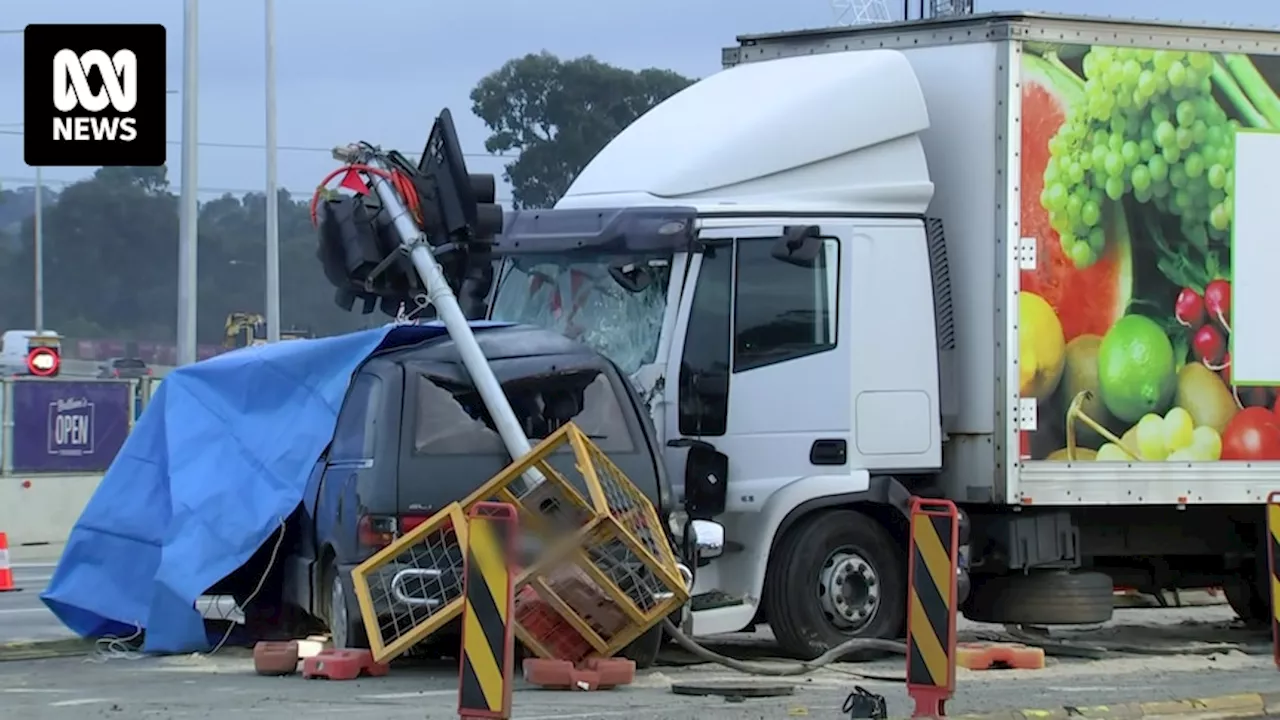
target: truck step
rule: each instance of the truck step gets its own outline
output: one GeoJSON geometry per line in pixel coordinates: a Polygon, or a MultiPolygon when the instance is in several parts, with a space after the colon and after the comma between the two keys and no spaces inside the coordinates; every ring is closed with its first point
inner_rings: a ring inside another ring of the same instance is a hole
{"type": "Polygon", "coordinates": [[[693,596],[690,602],[691,611],[699,611],[741,605],[746,601],[743,598],[737,597],[718,591],[711,591],[693,596]]]}

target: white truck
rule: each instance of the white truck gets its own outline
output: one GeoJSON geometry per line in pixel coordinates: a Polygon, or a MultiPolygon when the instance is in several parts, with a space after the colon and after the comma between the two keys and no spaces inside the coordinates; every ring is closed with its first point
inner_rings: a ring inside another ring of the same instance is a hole
{"type": "Polygon", "coordinates": [[[513,213],[496,247],[504,261],[492,295],[491,316],[550,327],[599,348],[635,377],[666,446],[666,468],[689,507],[672,522],[711,521],[696,576],[691,629],[699,635],[738,631],[766,621],[786,650],[810,657],[851,636],[893,637],[903,633],[906,604],[906,496],[952,498],[968,515],[966,615],[986,621],[1043,624],[1092,623],[1110,618],[1114,586],[1144,590],[1223,586],[1238,614],[1255,621],[1268,617],[1263,503],[1280,485],[1280,422],[1274,413],[1277,351],[1266,319],[1280,291],[1263,279],[1274,228],[1263,224],[1280,173],[1280,32],[1037,15],[993,14],[912,23],[747,36],[722,53],[726,69],[689,87],[638,119],[594,157],[553,210],[513,213]]]}

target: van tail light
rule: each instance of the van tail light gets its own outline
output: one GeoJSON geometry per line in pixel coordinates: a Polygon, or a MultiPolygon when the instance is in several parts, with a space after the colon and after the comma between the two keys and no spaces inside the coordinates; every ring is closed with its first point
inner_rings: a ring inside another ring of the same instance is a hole
{"type": "Polygon", "coordinates": [[[402,534],[406,534],[427,521],[431,517],[423,515],[402,515],[400,519],[400,527],[402,534]]]}
{"type": "Polygon", "coordinates": [[[145,369],[145,374],[148,376],[152,376],[153,372],[151,368],[149,367],[145,369]]]}
{"type": "Polygon", "coordinates": [[[120,376],[120,372],[119,369],[113,369],[113,376],[117,378],[121,377],[120,376]]]}
{"type": "Polygon", "coordinates": [[[397,520],[394,516],[376,515],[362,515],[358,521],[358,540],[361,546],[373,549],[380,549],[385,547],[395,540],[397,533],[397,520]]]}

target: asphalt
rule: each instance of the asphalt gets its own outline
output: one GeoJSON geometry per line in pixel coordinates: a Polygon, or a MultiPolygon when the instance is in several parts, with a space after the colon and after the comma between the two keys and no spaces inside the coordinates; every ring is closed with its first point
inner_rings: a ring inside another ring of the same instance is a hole
{"type": "Polygon", "coordinates": [[[40,601],[39,594],[52,576],[55,564],[47,561],[15,563],[12,568],[17,591],[0,592],[0,643],[16,641],[36,641],[61,639],[73,636],[40,601]]]}
{"type": "MultiPolygon", "coordinates": [[[[53,720],[88,717],[239,720],[256,717],[356,714],[387,720],[456,718],[457,669],[453,661],[409,661],[397,663],[387,677],[346,682],[256,676],[248,650],[227,648],[215,654],[159,657],[100,651],[90,656],[0,662],[0,717],[53,720]]],[[[900,678],[903,670],[900,658],[869,663],[840,664],[799,679],[750,678],[712,665],[665,666],[640,674],[633,685],[608,691],[560,692],[540,690],[516,681],[513,720],[586,720],[590,718],[629,718],[633,720],[738,720],[792,717],[838,718],[845,697],[858,685],[886,698],[891,717],[909,717],[912,708],[900,678]],[[671,694],[672,682],[791,684],[792,696],[731,702],[718,697],[687,697],[671,694]]],[[[947,708],[949,715],[993,713],[1028,708],[1092,707],[1271,692],[1277,689],[1275,665],[1269,655],[1233,652],[1213,656],[1169,655],[1083,660],[1050,658],[1047,668],[1035,670],[958,671],[957,693],[947,708]]],[[[1229,627],[1230,610],[1220,606],[1163,610],[1123,610],[1107,628],[1086,633],[1086,637],[1153,644],[1240,640],[1229,627]]],[[[0,643],[70,638],[69,634],[42,605],[37,596],[54,569],[52,561],[19,562],[14,569],[21,592],[0,594],[0,643]]],[[[727,638],[713,648],[740,657],[769,657],[775,650],[767,633],[727,638]]],[[[964,622],[964,637],[984,629],[964,622]]]]}
{"type": "MultiPolygon", "coordinates": [[[[456,718],[456,665],[447,662],[399,664],[387,677],[344,682],[255,676],[247,651],[229,650],[212,656],[67,658],[0,663],[0,715],[35,720],[55,720],[90,717],[241,719],[251,717],[356,715],[384,720],[456,718]]],[[[1212,658],[1154,658],[1056,662],[1042,671],[960,671],[956,696],[947,708],[949,715],[988,713],[1020,708],[1078,707],[1264,692],[1274,689],[1276,670],[1269,657],[1231,655],[1212,658]]],[[[806,716],[836,718],[846,696],[856,684],[886,697],[891,717],[909,717],[911,708],[901,682],[859,679],[852,673],[901,674],[900,660],[856,665],[840,665],[802,679],[781,681],[795,686],[791,697],[730,702],[719,698],[678,697],[670,692],[671,682],[744,682],[744,677],[709,666],[662,668],[641,674],[633,685],[608,691],[561,692],[532,689],[518,681],[513,697],[515,720],[571,720],[591,718],[631,718],[635,720],[735,720],[806,716]]],[[[771,679],[745,679],[751,684],[774,684],[771,679]]]]}

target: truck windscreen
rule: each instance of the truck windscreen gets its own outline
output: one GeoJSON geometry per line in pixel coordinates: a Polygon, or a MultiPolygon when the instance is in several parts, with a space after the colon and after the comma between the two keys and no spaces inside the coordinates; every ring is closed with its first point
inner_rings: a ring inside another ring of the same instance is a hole
{"type": "Polygon", "coordinates": [[[509,258],[500,273],[492,304],[491,317],[495,320],[539,326],[583,343],[612,360],[626,374],[630,375],[655,358],[665,310],[670,274],[670,261],[666,259],[619,263],[617,258],[584,259],[581,255],[540,255],[509,258]]]}

